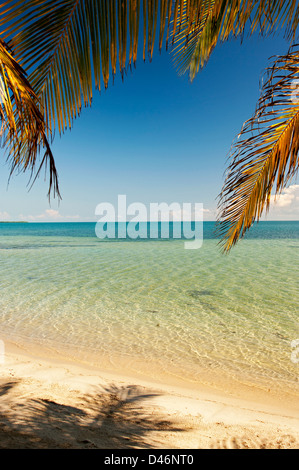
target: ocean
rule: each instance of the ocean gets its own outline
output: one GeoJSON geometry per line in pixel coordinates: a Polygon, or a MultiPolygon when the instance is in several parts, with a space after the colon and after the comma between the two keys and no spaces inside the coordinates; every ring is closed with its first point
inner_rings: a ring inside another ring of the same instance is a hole
{"type": "Polygon", "coordinates": [[[159,381],[171,379],[193,384],[212,384],[220,375],[229,383],[233,381],[263,387],[272,387],[298,394],[299,350],[298,294],[299,264],[299,222],[261,222],[253,227],[228,255],[223,254],[214,233],[214,222],[204,222],[204,235],[202,247],[196,250],[184,250],[184,240],[171,237],[164,239],[99,239],[95,234],[96,223],[0,223],[0,320],[0,338],[6,338],[20,345],[33,345],[53,351],[65,358],[109,370],[120,370],[128,374],[140,374],[159,381]]]}

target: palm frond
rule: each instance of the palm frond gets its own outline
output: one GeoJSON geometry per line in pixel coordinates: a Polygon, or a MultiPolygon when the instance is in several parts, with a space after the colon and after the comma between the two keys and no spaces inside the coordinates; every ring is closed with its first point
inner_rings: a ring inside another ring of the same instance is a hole
{"type": "Polygon", "coordinates": [[[49,186],[49,196],[53,188],[54,193],[60,197],[58,185],[58,178],[53,156],[46,135],[43,116],[40,110],[36,96],[32,88],[27,79],[24,71],[11,55],[5,42],[0,37],[0,97],[1,143],[9,153],[7,159],[11,166],[11,174],[17,170],[22,171],[31,170],[31,177],[36,178],[44,164],[49,164],[50,175],[49,186]],[[40,164],[36,172],[38,156],[43,150],[44,154],[40,164]]]}
{"type": "MultiPolygon", "coordinates": [[[[294,37],[299,19],[299,7],[296,0],[124,0],[8,0],[0,5],[0,25],[2,37],[9,45],[13,57],[28,74],[28,82],[35,94],[31,94],[36,118],[44,117],[44,124],[39,120],[39,131],[30,130],[24,123],[28,117],[19,113],[18,127],[29,131],[27,148],[38,149],[43,144],[46,149],[46,160],[51,162],[53,180],[57,186],[54,161],[47,141],[57,128],[60,134],[72,126],[74,119],[79,116],[83,106],[89,106],[92,101],[94,89],[106,88],[118,71],[123,78],[129,66],[136,65],[140,27],[143,19],[143,58],[152,57],[157,38],[161,50],[164,38],[167,46],[172,45],[177,66],[182,73],[189,71],[191,80],[208,60],[212,51],[218,42],[244,33],[245,26],[249,24],[249,32],[269,33],[283,28],[290,37],[294,37]]],[[[24,161],[25,144],[16,147],[15,141],[11,141],[10,154],[18,150],[19,154],[14,160],[20,169],[24,161]]],[[[36,161],[31,149],[31,161],[36,161]]],[[[12,123],[7,116],[7,124],[12,123]]]]}
{"type": "Polygon", "coordinates": [[[222,191],[219,197],[219,209],[217,231],[225,251],[229,251],[234,244],[241,238],[254,222],[259,220],[263,211],[268,212],[271,194],[279,195],[298,170],[299,162],[298,156],[299,146],[299,101],[297,96],[299,79],[299,46],[293,46],[286,55],[276,58],[273,65],[267,72],[267,79],[263,87],[256,111],[253,117],[245,123],[237,141],[233,146],[230,156],[231,160],[222,191]]]}
{"type": "Polygon", "coordinates": [[[204,0],[200,2],[196,2],[196,7],[192,12],[188,11],[186,1],[185,6],[183,20],[180,32],[176,34],[174,42],[176,45],[173,52],[174,64],[180,74],[185,74],[189,69],[189,76],[192,81],[199,70],[205,65],[209,58],[218,41],[227,39],[230,34],[238,35],[242,32],[252,10],[254,2],[245,2],[241,0],[224,0],[220,1],[212,0],[204,0]]]}
{"type": "Polygon", "coordinates": [[[183,6],[184,12],[180,32],[175,34],[175,46],[173,56],[175,67],[181,75],[188,71],[191,82],[201,68],[202,69],[209,59],[211,54],[218,42],[222,42],[234,37],[243,37],[246,31],[249,36],[255,32],[261,35],[269,35],[279,31],[284,31],[285,36],[289,39],[294,39],[299,19],[299,6],[297,0],[223,0],[219,1],[213,0],[204,0],[197,2],[194,11],[189,8],[190,2],[186,0],[183,6]]]}
{"type": "Polygon", "coordinates": [[[284,33],[286,38],[293,41],[296,37],[296,33],[299,22],[299,6],[297,0],[265,0],[263,1],[256,1],[252,17],[251,18],[250,35],[257,30],[260,34],[267,35],[272,34],[284,28],[284,33]]]}
{"type": "MultiPolygon", "coordinates": [[[[72,126],[74,119],[79,116],[83,106],[91,105],[94,88],[107,88],[110,78],[114,78],[118,70],[123,78],[130,65],[136,65],[139,37],[141,9],[143,12],[144,43],[143,55],[152,57],[157,30],[159,33],[159,45],[161,50],[165,34],[167,43],[171,36],[170,27],[172,14],[183,0],[98,0],[7,0],[0,5],[0,26],[3,39],[8,43],[14,58],[28,74],[28,80],[35,93],[33,105],[39,110],[39,116],[43,115],[45,124],[43,128],[49,138],[54,135],[56,128],[60,134],[72,126]],[[160,27],[157,26],[160,17],[160,27]]],[[[27,169],[28,165],[17,154],[14,161],[19,168],[27,169]]],[[[28,147],[36,148],[36,141],[29,141],[33,137],[33,131],[28,136],[28,147]]],[[[55,168],[49,146],[47,146],[48,156],[53,172],[55,168]]],[[[19,128],[26,119],[26,114],[19,113],[19,128]]],[[[18,150],[13,145],[10,154],[18,150]]],[[[12,121],[7,120],[7,129],[12,121]]]]}
{"type": "Polygon", "coordinates": [[[29,0],[13,1],[9,0],[1,5],[0,12],[0,25],[3,37],[8,41],[15,58],[29,74],[29,80],[39,99],[45,114],[46,125],[51,133],[57,128],[60,134],[72,126],[73,120],[80,114],[82,107],[91,105],[94,88],[107,88],[110,78],[114,78],[117,68],[123,78],[128,66],[136,65],[138,46],[141,8],[143,11],[144,46],[143,50],[144,60],[147,56],[152,57],[157,30],[159,29],[159,44],[161,48],[165,34],[169,37],[170,19],[174,6],[179,0],[108,0],[44,0],[29,0]],[[158,29],[158,18],[160,18],[160,26],[158,29]]]}
{"type": "Polygon", "coordinates": [[[142,0],[38,0],[7,0],[0,8],[0,24],[3,38],[8,41],[15,58],[29,74],[29,80],[39,99],[45,116],[46,127],[52,132],[58,127],[59,134],[72,127],[73,119],[80,114],[82,107],[91,105],[94,88],[107,88],[110,78],[114,78],[118,67],[120,73],[123,78],[129,65],[136,65],[139,38],[140,18],[143,11],[143,59],[152,57],[157,35],[160,50],[166,36],[166,48],[171,42],[174,49],[174,61],[180,73],[184,73],[189,70],[191,80],[209,58],[212,51],[218,42],[243,33],[246,23],[251,24],[250,31],[267,32],[283,28],[294,35],[299,19],[299,7],[296,0],[142,0]]]}

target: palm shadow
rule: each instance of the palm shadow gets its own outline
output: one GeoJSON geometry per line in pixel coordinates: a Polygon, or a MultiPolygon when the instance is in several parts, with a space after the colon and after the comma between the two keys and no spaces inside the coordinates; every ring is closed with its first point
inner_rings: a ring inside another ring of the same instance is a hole
{"type": "Polygon", "coordinates": [[[113,384],[96,392],[96,393],[78,397],[79,404],[75,406],[70,406],[42,398],[29,399],[15,403],[12,408],[3,410],[1,406],[2,397],[9,394],[18,383],[14,381],[0,385],[0,448],[89,448],[112,449],[146,449],[159,447],[164,432],[183,432],[181,428],[163,417],[155,408],[150,408],[150,400],[159,395],[152,393],[146,393],[145,389],[133,385],[120,387],[113,384]]]}
{"type": "Polygon", "coordinates": [[[18,381],[14,380],[11,381],[6,383],[1,384],[0,387],[0,397],[5,395],[8,394],[11,389],[16,385],[17,385],[18,381]]]}

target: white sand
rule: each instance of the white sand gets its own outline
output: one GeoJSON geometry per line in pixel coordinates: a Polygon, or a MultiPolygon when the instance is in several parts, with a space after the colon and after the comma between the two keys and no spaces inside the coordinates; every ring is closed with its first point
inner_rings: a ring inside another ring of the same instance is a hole
{"type": "Polygon", "coordinates": [[[5,361],[0,367],[0,448],[96,448],[109,449],[153,448],[172,449],[225,448],[299,448],[299,404],[293,396],[291,401],[286,397],[274,397],[253,389],[246,400],[236,393],[222,393],[206,388],[193,388],[159,383],[155,384],[137,377],[127,377],[93,369],[53,358],[46,358],[5,342],[5,361]]]}

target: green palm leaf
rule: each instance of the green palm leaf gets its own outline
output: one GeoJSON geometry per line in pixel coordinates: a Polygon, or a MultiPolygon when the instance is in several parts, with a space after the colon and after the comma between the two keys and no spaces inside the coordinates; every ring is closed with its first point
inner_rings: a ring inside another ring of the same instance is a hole
{"type": "Polygon", "coordinates": [[[270,198],[273,190],[275,196],[279,194],[298,170],[299,162],[298,154],[299,148],[299,110],[296,92],[299,68],[299,46],[293,46],[287,55],[276,58],[273,66],[268,70],[268,76],[263,88],[256,111],[253,117],[245,123],[238,140],[233,147],[230,156],[232,160],[229,166],[227,176],[219,200],[219,211],[217,232],[220,236],[225,252],[229,250],[245,233],[254,222],[259,220],[263,211],[269,210],[270,198]]]}

